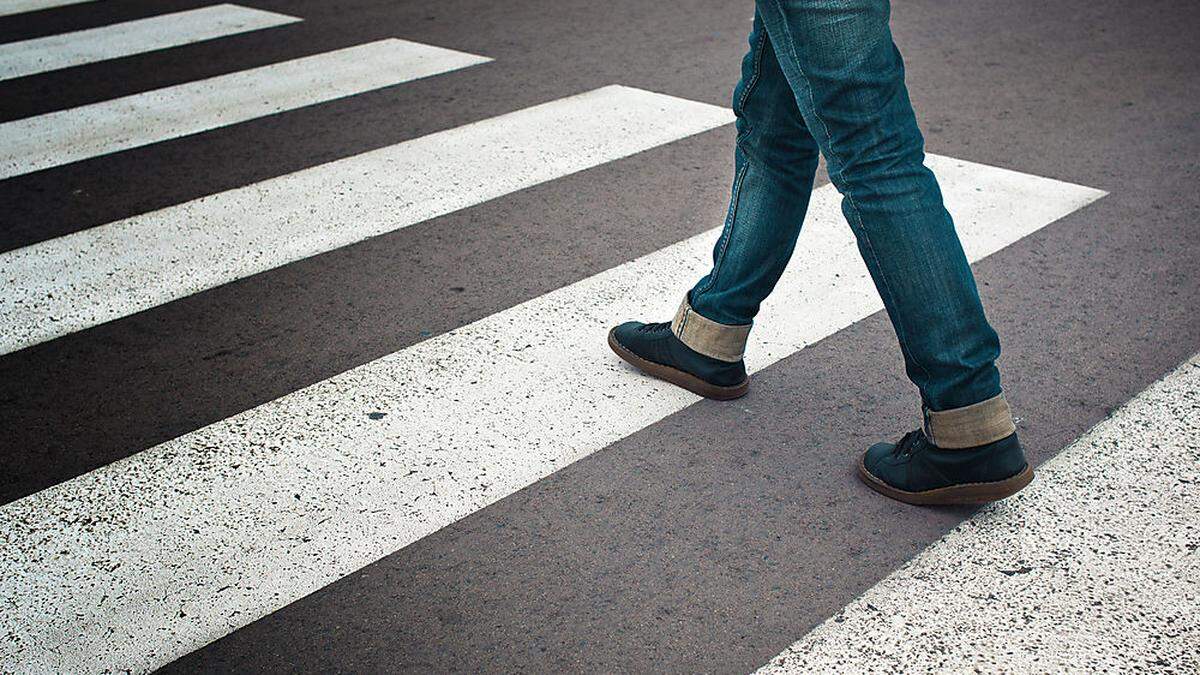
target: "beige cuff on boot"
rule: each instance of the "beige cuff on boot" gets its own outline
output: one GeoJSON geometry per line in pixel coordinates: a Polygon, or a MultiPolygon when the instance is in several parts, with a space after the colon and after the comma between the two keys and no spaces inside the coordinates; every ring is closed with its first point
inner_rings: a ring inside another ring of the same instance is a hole
{"type": "Polygon", "coordinates": [[[937,447],[945,449],[956,449],[973,447],[997,441],[1015,432],[1015,427],[1009,406],[1003,394],[972,405],[943,411],[925,411],[926,421],[926,432],[929,438],[937,447]]]}
{"type": "Polygon", "coordinates": [[[725,325],[709,319],[692,310],[686,295],[671,324],[672,331],[683,343],[696,352],[722,361],[735,362],[742,360],[752,324],[738,325],[725,325]]]}

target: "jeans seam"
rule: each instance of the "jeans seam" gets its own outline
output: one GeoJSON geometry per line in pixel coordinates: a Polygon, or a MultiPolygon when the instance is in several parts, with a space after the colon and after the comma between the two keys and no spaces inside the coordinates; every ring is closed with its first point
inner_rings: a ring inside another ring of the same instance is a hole
{"type": "MultiPolygon", "coordinates": [[[[786,22],[786,18],[777,0],[773,0],[771,4],[782,26],[795,67],[804,82],[807,96],[814,117],[820,125],[825,137],[829,155],[839,164],[837,172],[845,185],[843,165],[833,147],[832,138],[828,128],[815,104],[811,84],[800,63],[793,38],[786,22]]],[[[869,235],[863,223],[861,213],[853,197],[851,189],[847,186],[845,197],[857,222],[858,228],[866,242],[869,251],[880,276],[885,291],[894,305],[894,297],[869,235]]],[[[895,322],[900,325],[897,335],[901,348],[928,379],[933,379],[931,374],[913,355],[904,337],[905,330],[898,315],[895,322]]]]}
{"type": "MultiPolygon", "coordinates": [[[[731,199],[730,209],[720,243],[720,247],[707,283],[695,291],[696,296],[708,291],[715,285],[726,256],[728,246],[736,220],[737,208],[739,204],[742,183],[749,166],[748,162],[741,167],[735,179],[731,199]]],[[[736,102],[735,114],[740,111],[741,117],[745,120],[745,105],[758,84],[762,69],[761,65],[766,43],[769,38],[764,30],[754,48],[755,53],[751,77],[741,96],[736,102]]],[[[741,141],[752,132],[752,126],[747,119],[746,130],[735,138],[735,145],[741,146],[741,141]]]]}
{"type": "Polygon", "coordinates": [[[726,257],[726,253],[736,220],[737,209],[740,202],[740,194],[743,181],[749,167],[748,163],[743,165],[735,179],[734,188],[731,200],[730,210],[726,225],[722,233],[722,238],[720,242],[720,248],[715,260],[713,269],[709,276],[708,282],[701,288],[694,292],[694,296],[699,296],[711,289],[716,282],[726,257]]]}
{"type": "MultiPolygon", "coordinates": [[[[761,76],[762,67],[761,66],[766,44],[769,38],[764,31],[756,46],[751,78],[737,103],[736,113],[740,113],[745,120],[745,106],[751,94],[754,90],[761,76]]],[[[740,144],[740,140],[750,134],[753,130],[753,124],[746,118],[746,129],[735,138],[735,142],[740,144]]]]}

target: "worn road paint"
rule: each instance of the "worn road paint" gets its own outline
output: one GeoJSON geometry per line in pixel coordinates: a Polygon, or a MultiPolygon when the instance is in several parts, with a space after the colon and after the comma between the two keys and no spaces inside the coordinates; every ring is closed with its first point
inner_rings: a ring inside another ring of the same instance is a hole
{"type": "Polygon", "coordinates": [[[395,230],[726,124],[733,114],[724,108],[623,86],[608,86],[239,188],[93,228],[0,254],[0,349],[3,354],[128,315],[229,282],[395,230]]]}
{"type": "Polygon", "coordinates": [[[1142,393],[1041,467],[1036,481],[1018,495],[982,510],[833,616],[758,671],[763,674],[829,672],[1097,672],[1137,669],[1200,672],[1200,528],[1200,353],[1142,393]]]}
{"type": "Polygon", "coordinates": [[[221,4],[39,38],[0,44],[0,81],[173,47],[302,21],[296,17],[229,4],[221,4]]]}
{"type": "Polygon", "coordinates": [[[399,39],[387,39],[83,106],[0,124],[0,179],[23,174],[204,131],[487,62],[489,58],[399,39]]]}
{"type": "Polygon", "coordinates": [[[0,3],[0,16],[7,16],[30,12],[95,1],[96,0],[2,0],[0,3]]]}
{"type": "MultiPolygon", "coordinates": [[[[627,317],[669,317],[687,284],[708,268],[714,229],[300,390],[0,508],[0,597],[13,599],[0,607],[0,659],[48,670],[150,669],[208,643],[697,401],[697,396],[633,372],[605,347],[606,328],[627,317]]],[[[815,191],[798,252],[752,334],[747,365],[756,371],[882,308],[838,207],[838,195],[828,186],[815,191]]],[[[948,158],[930,157],[970,258],[975,261],[1098,199],[1103,191],[948,158]]]]}

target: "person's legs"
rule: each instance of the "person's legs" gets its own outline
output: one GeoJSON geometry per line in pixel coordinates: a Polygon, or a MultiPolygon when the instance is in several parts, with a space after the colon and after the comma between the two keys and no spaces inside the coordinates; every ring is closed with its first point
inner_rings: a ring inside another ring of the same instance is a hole
{"type": "Polygon", "coordinates": [[[919,390],[925,415],[925,430],[908,434],[900,443],[873,445],[860,462],[860,475],[877,491],[914,503],[984,502],[1014,493],[1032,479],[1001,389],[996,362],[999,341],[985,316],[970,269],[932,173],[924,165],[923,141],[905,88],[903,63],[890,35],[888,0],[758,0],[754,29],[735,103],[738,119],[737,169],[727,223],[714,251],[714,268],[690,291],[671,324],[623,323],[609,335],[614,350],[635,365],[705,396],[728,399],[745,393],[747,384],[741,359],[752,320],[790,258],[809,197],[818,148],[825,155],[832,181],[843,195],[843,209],[896,332],[909,376],[919,390]]]}

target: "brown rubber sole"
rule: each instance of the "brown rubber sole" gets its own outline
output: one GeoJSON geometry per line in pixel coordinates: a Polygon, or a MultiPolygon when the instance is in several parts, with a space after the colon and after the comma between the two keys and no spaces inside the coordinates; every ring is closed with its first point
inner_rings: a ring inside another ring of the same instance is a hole
{"type": "Polygon", "coordinates": [[[869,472],[864,464],[865,456],[858,461],[858,475],[867,486],[884,495],[903,502],[916,505],[972,505],[989,503],[1011,496],[1025,487],[1034,479],[1034,473],[1031,466],[1027,465],[1023,471],[1007,479],[1000,481],[954,485],[925,491],[913,492],[898,489],[889,485],[869,472]]]}
{"type": "Polygon", "coordinates": [[[674,384],[703,397],[718,400],[730,400],[738,398],[746,394],[749,387],[749,377],[737,385],[727,386],[714,385],[684,371],[650,361],[639,356],[627,349],[616,340],[614,333],[615,328],[608,333],[608,345],[620,358],[647,374],[674,384]]]}

